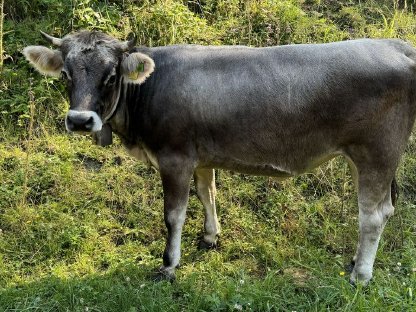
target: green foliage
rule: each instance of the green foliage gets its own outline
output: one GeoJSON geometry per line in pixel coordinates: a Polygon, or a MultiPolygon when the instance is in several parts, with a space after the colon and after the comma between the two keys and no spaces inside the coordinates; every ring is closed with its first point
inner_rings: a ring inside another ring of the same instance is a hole
{"type": "Polygon", "coordinates": [[[26,19],[37,18],[42,18],[46,17],[46,15],[50,17],[62,15],[67,9],[67,1],[47,0],[14,0],[12,1],[5,1],[5,6],[4,10],[7,18],[14,21],[21,21],[26,19]]]}
{"type": "Polygon", "coordinates": [[[218,32],[214,27],[210,27],[205,19],[201,18],[190,11],[187,6],[180,2],[171,0],[167,0],[154,3],[146,1],[140,7],[133,3],[128,7],[127,12],[131,16],[129,24],[132,31],[138,35],[139,43],[151,46],[184,43],[207,44],[219,44],[218,36],[218,32]]]}
{"type": "Polygon", "coordinates": [[[181,0],[119,0],[115,1],[99,0],[16,0],[5,2],[6,19],[4,26],[5,64],[0,80],[0,247],[0,311],[231,311],[416,310],[413,293],[416,286],[415,206],[416,198],[416,143],[413,136],[407,148],[398,172],[401,195],[395,216],[389,221],[381,242],[373,281],[367,290],[355,289],[349,285],[344,266],[353,255],[357,238],[357,217],[356,196],[346,163],[339,158],[308,174],[279,184],[271,179],[219,172],[217,176],[218,208],[222,228],[221,245],[218,251],[203,252],[196,249],[203,222],[202,207],[192,186],[187,221],[184,229],[182,266],[175,283],[154,283],[150,272],[160,264],[166,232],[163,222],[163,195],[159,175],[128,157],[118,143],[109,149],[92,146],[89,138],[64,134],[63,118],[68,106],[64,89],[59,79],[42,77],[29,66],[20,53],[24,45],[46,44],[39,34],[40,29],[59,37],[82,28],[102,30],[124,40],[131,31],[137,35],[140,44],[152,46],[178,43],[272,45],[293,43],[324,42],[361,37],[399,37],[416,44],[415,1],[295,0],[274,1],[210,0],[185,1],[181,0]],[[29,132],[31,100],[35,106],[33,130],[29,132]]]}

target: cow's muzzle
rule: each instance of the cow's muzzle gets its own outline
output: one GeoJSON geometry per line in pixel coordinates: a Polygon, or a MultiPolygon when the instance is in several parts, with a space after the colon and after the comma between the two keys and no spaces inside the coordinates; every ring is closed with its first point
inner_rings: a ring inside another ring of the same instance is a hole
{"type": "Polygon", "coordinates": [[[90,111],[83,111],[69,110],[68,114],[67,114],[65,122],[67,130],[71,132],[96,132],[102,130],[102,119],[98,116],[96,112],[90,111]]]}

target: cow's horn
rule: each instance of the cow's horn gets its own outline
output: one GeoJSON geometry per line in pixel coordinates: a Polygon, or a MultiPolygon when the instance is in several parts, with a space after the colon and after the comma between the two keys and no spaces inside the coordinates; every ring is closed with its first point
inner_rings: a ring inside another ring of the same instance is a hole
{"type": "Polygon", "coordinates": [[[124,41],[121,46],[124,51],[127,51],[131,49],[135,46],[137,41],[137,37],[132,33],[128,36],[133,38],[127,41],[124,41]]]}
{"type": "Polygon", "coordinates": [[[61,46],[63,40],[59,38],[55,38],[55,37],[49,35],[42,31],[40,31],[40,32],[45,39],[51,43],[56,46],[61,46]]]}

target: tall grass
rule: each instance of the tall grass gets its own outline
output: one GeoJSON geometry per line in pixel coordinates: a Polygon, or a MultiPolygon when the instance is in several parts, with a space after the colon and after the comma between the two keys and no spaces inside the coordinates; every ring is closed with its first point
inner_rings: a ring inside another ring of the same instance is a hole
{"type": "Polygon", "coordinates": [[[29,122],[27,130],[27,137],[25,146],[26,154],[24,166],[24,171],[23,190],[21,199],[20,206],[23,207],[27,204],[26,200],[28,192],[29,166],[29,158],[32,151],[33,127],[34,123],[35,101],[34,94],[32,90],[33,85],[33,81],[34,80],[30,79],[29,84],[28,97],[29,95],[29,122]]]}

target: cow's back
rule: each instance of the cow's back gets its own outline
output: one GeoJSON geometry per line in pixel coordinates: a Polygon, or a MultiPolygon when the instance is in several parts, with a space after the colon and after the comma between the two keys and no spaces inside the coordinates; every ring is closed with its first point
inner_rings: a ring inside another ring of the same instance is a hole
{"type": "Polygon", "coordinates": [[[285,175],[297,174],[315,165],[329,154],[341,153],[344,147],[352,141],[359,140],[372,131],[378,131],[386,113],[400,104],[413,123],[415,106],[409,105],[409,98],[415,87],[415,50],[400,40],[358,40],[346,42],[314,45],[296,45],[264,48],[228,47],[175,46],[147,49],[156,64],[156,71],[141,89],[150,96],[140,97],[145,118],[142,131],[148,134],[143,139],[148,146],[157,141],[159,146],[169,145],[195,155],[200,165],[227,168],[251,173],[285,175]]]}

